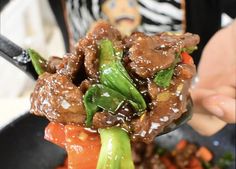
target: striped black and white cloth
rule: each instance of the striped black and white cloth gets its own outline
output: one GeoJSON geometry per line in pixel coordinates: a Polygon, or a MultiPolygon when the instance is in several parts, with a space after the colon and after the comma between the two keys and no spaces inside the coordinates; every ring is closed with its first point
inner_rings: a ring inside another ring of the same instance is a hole
{"type": "MultiPolygon", "coordinates": [[[[141,23],[137,30],[143,32],[150,34],[166,31],[182,32],[182,25],[183,15],[184,11],[181,8],[181,0],[137,0],[139,7],[139,11],[141,15],[142,19],[141,23]]],[[[67,0],[66,6],[69,26],[71,33],[73,36],[74,42],[85,35],[91,24],[100,19],[105,19],[106,17],[101,10],[101,6],[104,1],[100,0],[67,0]]]]}

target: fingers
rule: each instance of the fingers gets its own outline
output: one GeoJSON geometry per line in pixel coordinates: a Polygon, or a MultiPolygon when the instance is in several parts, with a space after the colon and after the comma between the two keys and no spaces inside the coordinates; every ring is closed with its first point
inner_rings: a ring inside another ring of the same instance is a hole
{"type": "Polygon", "coordinates": [[[202,104],[204,108],[222,120],[229,123],[235,123],[236,121],[236,101],[235,99],[228,96],[223,95],[219,94],[215,94],[207,97],[202,100],[202,104]]]}
{"type": "Polygon", "coordinates": [[[203,99],[207,97],[208,96],[215,94],[215,91],[201,88],[197,89],[194,89],[190,90],[191,96],[194,102],[194,105],[198,105],[201,104],[202,100],[203,99]]]}
{"type": "Polygon", "coordinates": [[[228,96],[232,98],[236,98],[236,94],[235,87],[229,86],[221,86],[213,90],[217,91],[215,92],[226,96],[228,96]]]}
{"type": "Polygon", "coordinates": [[[205,136],[209,136],[213,135],[222,129],[226,124],[227,123],[221,120],[216,117],[209,114],[199,113],[194,113],[192,118],[188,123],[192,128],[200,134],[205,136]]]}

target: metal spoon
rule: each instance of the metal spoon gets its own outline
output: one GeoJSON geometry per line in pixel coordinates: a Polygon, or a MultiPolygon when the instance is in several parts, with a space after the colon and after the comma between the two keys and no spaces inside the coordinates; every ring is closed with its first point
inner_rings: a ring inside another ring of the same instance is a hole
{"type": "Polygon", "coordinates": [[[2,35],[0,35],[0,56],[2,57],[21,70],[25,73],[32,78],[36,80],[38,77],[38,76],[32,64],[31,60],[27,51],[18,46],[14,43],[2,35]]]}
{"type": "Polygon", "coordinates": [[[186,112],[183,113],[180,118],[179,118],[174,121],[168,126],[164,128],[163,132],[162,132],[157,136],[160,136],[168,133],[177,129],[188,122],[192,117],[193,113],[192,111],[193,103],[191,97],[188,100],[188,102],[186,108],[187,109],[186,112]]]}
{"type": "MultiPolygon", "coordinates": [[[[38,76],[32,64],[31,60],[27,51],[21,48],[11,41],[5,37],[1,35],[0,36],[0,56],[1,56],[8,61],[14,65],[25,73],[32,78],[36,80],[38,79],[38,76]]],[[[188,101],[187,107],[187,111],[184,113],[183,113],[181,117],[176,120],[164,129],[164,131],[159,134],[159,136],[170,132],[175,130],[180,127],[186,123],[191,119],[192,115],[192,108],[193,104],[191,98],[188,101]]]]}

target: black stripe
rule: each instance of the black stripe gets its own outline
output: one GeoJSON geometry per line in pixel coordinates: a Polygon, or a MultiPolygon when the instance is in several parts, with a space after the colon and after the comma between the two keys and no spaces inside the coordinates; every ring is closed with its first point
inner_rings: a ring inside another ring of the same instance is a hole
{"type": "MultiPolygon", "coordinates": [[[[157,12],[153,10],[148,8],[144,5],[141,3],[139,5],[144,8],[147,9],[152,12],[156,14],[157,14],[169,17],[171,19],[172,19],[173,22],[178,21],[179,21],[181,24],[182,20],[177,20],[174,18],[168,15],[161,12],[157,12]]],[[[180,7],[179,10],[181,10],[180,7]]]]}
{"type": "Polygon", "coordinates": [[[178,8],[181,8],[181,3],[179,3],[173,0],[169,0],[168,2],[165,0],[158,0],[158,2],[167,3],[169,3],[178,8]]]}
{"type": "Polygon", "coordinates": [[[69,52],[70,47],[69,44],[69,36],[65,21],[64,19],[62,3],[61,4],[61,0],[60,1],[58,0],[49,0],[49,3],[52,10],[56,19],[58,25],[62,33],[62,34],[64,41],[66,51],[69,52]]]}

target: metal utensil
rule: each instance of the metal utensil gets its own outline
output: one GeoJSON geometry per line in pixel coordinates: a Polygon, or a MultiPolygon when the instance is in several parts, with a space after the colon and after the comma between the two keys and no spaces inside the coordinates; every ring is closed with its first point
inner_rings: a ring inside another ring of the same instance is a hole
{"type": "Polygon", "coordinates": [[[0,56],[2,57],[21,70],[25,73],[32,78],[36,80],[38,77],[38,76],[32,64],[31,60],[27,51],[18,46],[14,43],[2,35],[0,35],[0,56]]]}
{"type": "Polygon", "coordinates": [[[160,136],[168,133],[177,129],[187,123],[191,118],[193,114],[192,110],[193,104],[191,97],[188,100],[188,102],[186,108],[187,109],[186,112],[183,113],[180,118],[179,118],[174,121],[168,126],[165,128],[163,129],[165,130],[158,135],[159,136],[160,136]]]}

